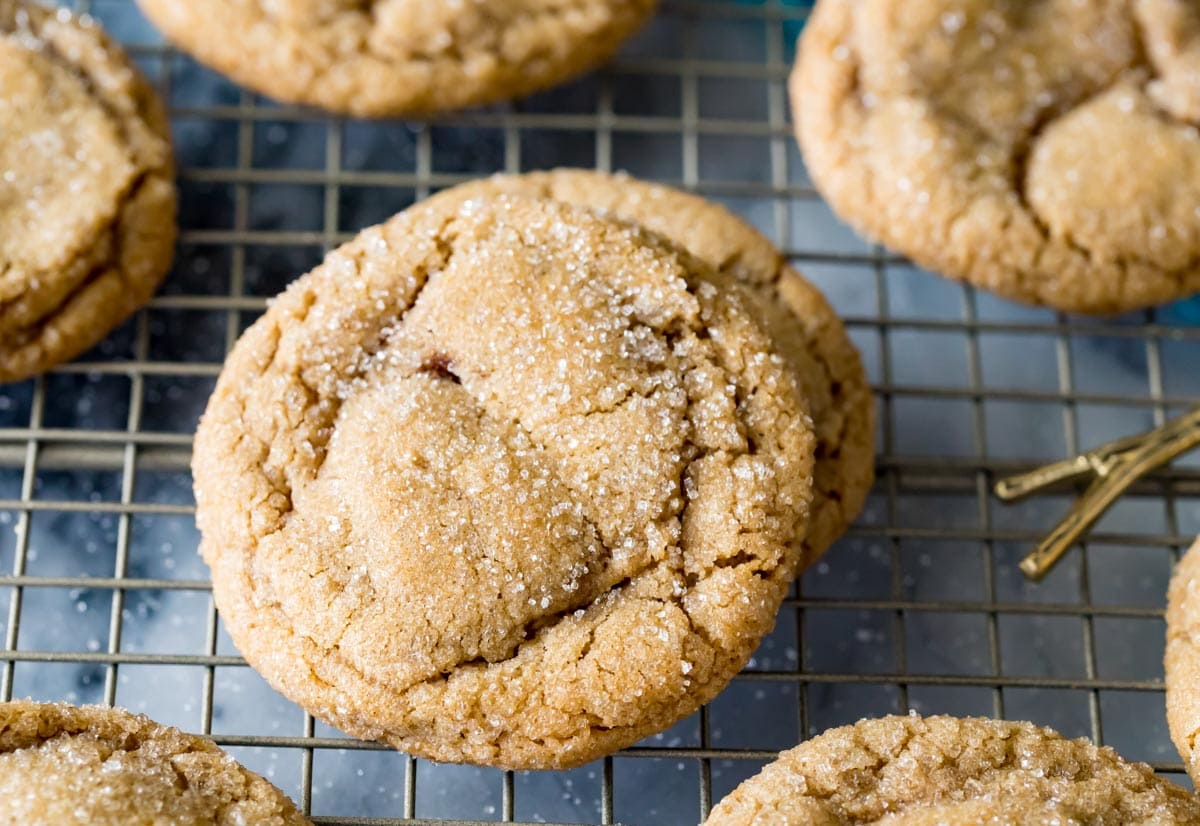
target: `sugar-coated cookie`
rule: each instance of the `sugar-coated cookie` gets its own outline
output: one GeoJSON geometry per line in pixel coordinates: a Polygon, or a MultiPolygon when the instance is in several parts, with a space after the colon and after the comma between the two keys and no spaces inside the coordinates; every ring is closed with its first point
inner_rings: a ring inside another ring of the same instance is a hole
{"type": "Polygon", "coordinates": [[[359,235],[290,287],[240,339],[224,368],[197,435],[193,464],[203,555],[212,569],[215,599],[238,649],[272,685],[317,716],[349,732],[433,759],[520,768],[559,768],[587,762],[670,726],[715,695],[742,666],[767,630],[800,563],[816,442],[791,372],[737,289],[695,257],[638,227],[552,200],[500,196],[476,199],[430,199],[359,235]]]}
{"type": "Polygon", "coordinates": [[[93,20],[21,0],[0,0],[0,381],[14,381],[43,371],[93,346],[151,296],[169,269],[176,232],[172,153],[164,109],[147,81],[93,20]]]}
{"type": "Polygon", "coordinates": [[[1200,731],[1200,555],[1200,541],[1180,559],[1170,583],[1166,618],[1167,634],[1165,653],[1166,705],[1168,723],[1172,739],[1193,779],[1200,778],[1200,752],[1196,741],[1200,731]]]}
{"type": "Polygon", "coordinates": [[[210,741],[114,708],[16,701],[0,704],[0,822],[28,826],[148,826],[167,823],[224,826],[303,826],[309,822],[275,786],[244,768],[210,741]]]}
{"type": "Polygon", "coordinates": [[[829,731],[789,751],[732,792],[713,809],[706,826],[757,824],[836,826],[976,826],[1061,826],[1065,824],[1134,824],[1164,826],[1200,823],[1200,799],[1159,776],[1147,765],[1125,761],[1111,749],[1098,747],[1085,739],[1068,740],[1049,729],[1029,723],[973,718],[907,715],[865,720],[829,731]]]}
{"type": "Polygon", "coordinates": [[[812,180],[837,213],[863,232],[933,270],[1016,299],[1074,312],[1113,313],[1169,301],[1200,290],[1200,5],[1186,0],[820,0],[801,38],[791,89],[798,136],[812,180]]]}
{"type": "Polygon", "coordinates": [[[252,89],[284,101],[316,105],[332,111],[370,117],[424,114],[514,98],[551,86],[590,69],[606,60],[654,11],[656,0],[333,0],[137,0],[144,13],[180,48],[252,89]]]}

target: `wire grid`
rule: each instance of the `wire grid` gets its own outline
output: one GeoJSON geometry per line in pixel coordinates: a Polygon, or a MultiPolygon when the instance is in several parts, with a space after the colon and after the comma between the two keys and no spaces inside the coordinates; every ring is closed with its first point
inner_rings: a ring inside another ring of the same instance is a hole
{"type": "Polygon", "coordinates": [[[320,823],[387,823],[413,820],[696,823],[717,799],[783,749],[831,726],[904,709],[1031,719],[1104,742],[1186,784],[1162,719],[1163,596],[1172,563],[1200,527],[1200,473],[1186,460],[1142,483],[1042,585],[1024,583],[1015,562],[1070,505],[1065,494],[1003,509],[988,494],[996,477],[1162,421],[1200,396],[1194,307],[1186,304],[1115,320],[1081,320],[1016,306],[921,272],[843,229],[813,191],[791,138],[785,84],[807,3],[668,0],[659,18],[603,73],[516,105],[447,116],[426,124],[362,124],[260,100],[166,48],[127,0],[74,3],[102,20],[157,80],[171,108],[181,168],[182,234],[176,269],[158,298],[88,356],[32,381],[0,389],[0,524],[1,605],[0,700],[18,696],[122,704],[214,739],[283,788],[320,823]],[[773,632],[743,674],[709,707],[661,736],[575,772],[535,774],[440,766],[340,736],[273,693],[243,664],[222,630],[196,546],[188,466],[192,429],[227,351],[272,295],[330,247],[428,193],[490,171],[518,171],[560,164],[623,168],[719,199],[770,234],[838,306],[863,354],[880,400],[878,482],[863,516],[843,541],[799,581],[773,632]]]}

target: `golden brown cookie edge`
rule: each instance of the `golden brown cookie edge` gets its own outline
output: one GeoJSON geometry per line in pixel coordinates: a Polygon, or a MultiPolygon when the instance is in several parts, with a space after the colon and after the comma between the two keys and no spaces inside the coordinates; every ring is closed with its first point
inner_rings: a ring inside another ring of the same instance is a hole
{"type": "Polygon", "coordinates": [[[348,62],[343,55],[332,56],[334,71],[296,59],[305,52],[305,37],[282,32],[224,1],[204,5],[203,21],[194,13],[198,6],[173,0],[136,0],[143,13],[176,47],[249,89],[287,103],[316,106],[335,113],[367,118],[422,116],[519,98],[561,84],[606,62],[651,16],[659,0],[607,0],[617,14],[601,34],[578,39],[568,54],[555,61],[535,60],[522,64],[496,63],[497,71],[486,81],[479,81],[463,68],[463,60],[457,56],[441,62],[440,71],[424,60],[426,77],[388,82],[389,64],[371,58],[348,62]]]}
{"type": "MultiPolygon", "coordinates": [[[[93,275],[40,325],[38,334],[20,346],[0,352],[0,382],[14,382],[39,374],[75,357],[102,341],[113,329],[149,301],[170,270],[177,235],[176,214],[177,205],[170,128],[164,105],[153,87],[123,49],[93,19],[71,17],[71,25],[81,26],[95,36],[107,55],[120,70],[128,72],[138,116],[168,147],[165,165],[146,170],[137,189],[129,195],[114,225],[110,227],[118,253],[98,275],[93,275]]],[[[57,23],[63,24],[63,16],[39,4],[16,0],[26,12],[44,20],[54,16],[57,23]]]]}

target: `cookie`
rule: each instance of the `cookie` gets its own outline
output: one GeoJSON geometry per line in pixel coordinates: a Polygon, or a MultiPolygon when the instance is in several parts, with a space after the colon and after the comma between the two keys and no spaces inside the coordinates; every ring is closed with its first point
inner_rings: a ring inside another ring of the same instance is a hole
{"type": "Polygon", "coordinates": [[[283,101],[313,105],[361,117],[411,116],[512,99],[555,85],[601,64],[653,13],[657,0],[499,0],[431,3],[426,0],[246,0],[136,0],[143,11],[171,41],[203,62],[251,89],[283,101]]]}
{"type": "Polygon", "coordinates": [[[91,20],[19,0],[0,0],[0,381],[13,381],[36,374],[89,348],[151,297],[170,266],[175,236],[175,195],[168,127],[160,100],[123,52],[91,20]]]}
{"type": "Polygon", "coordinates": [[[760,823],[785,824],[924,826],[1051,824],[1194,824],[1200,822],[1200,799],[1155,774],[1149,765],[1127,762],[1109,748],[1100,748],[1083,738],[1071,740],[1033,723],[939,716],[922,718],[914,714],[873,719],[831,730],[787,752],[760,773],[739,786],[712,810],[707,826],[760,823]]]}
{"type": "Polygon", "coordinates": [[[361,234],[291,286],[243,336],[227,361],[197,433],[193,464],[202,552],[212,570],[215,599],[239,651],[272,685],[315,715],[346,731],[423,757],[513,768],[559,768],[579,765],[661,731],[711,699],[740,669],[770,627],[801,556],[816,439],[787,365],[729,281],[684,251],[634,226],[551,200],[508,196],[467,200],[430,199],[361,234]]]}
{"type": "Polygon", "coordinates": [[[189,735],[122,710],[96,706],[74,707],[69,705],[19,701],[0,703],[0,822],[36,825],[88,824],[122,826],[129,824],[213,824],[217,826],[299,826],[310,823],[276,787],[243,767],[206,738],[189,735]]]}
{"type": "Polygon", "coordinates": [[[859,354],[838,317],[823,295],[791,266],[767,238],[722,207],[700,197],[621,174],[614,175],[584,170],[563,169],[519,175],[501,175],[448,190],[437,198],[462,198],[504,192],[551,198],[605,212],[617,218],[632,221],[669,239],[740,283],[750,287],[764,311],[764,322],[784,357],[789,361],[814,422],[817,442],[813,498],[802,566],[810,564],[842,534],[860,511],[874,479],[874,403],[859,354]]]}
{"type": "Polygon", "coordinates": [[[1200,780],[1200,754],[1197,750],[1197,737],[1200,733],[1200,552],[1199,541],[1179,560],[1170,582],[1166,618],[1167,627],[1165,657],[1166,703],[1168,724],[1172,739],[1193,779],[1200,780]]]}
{"type": "Polygon", "coordinates": [[[1008,297],[1071,312],[1108,314],[1152,305],[1200,291],[1200,7],[1186,0],[1052,0],[985,2],[953,0],[820,0],[802,36],[790,85],[799,141],[812,179],[836,212],[855,227],[926,267],[1008,297]]]}

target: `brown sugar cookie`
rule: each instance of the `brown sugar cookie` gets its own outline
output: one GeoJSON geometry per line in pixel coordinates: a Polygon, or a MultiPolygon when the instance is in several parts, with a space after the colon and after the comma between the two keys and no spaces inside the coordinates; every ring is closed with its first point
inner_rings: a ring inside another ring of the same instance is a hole
{"type": "Polygon", "coordinates": [[[800,275],[763,235],[724,208],[701,197],[623,175],[571,169],[513,175],[500,175],[445,191],[438,198],[464,198],[504,192],[551,198],[597,210],[638,224],[669,239],[743,285],[749,286],[764,309],[768,330],[792,369],[814,422],[817,439],[813,497],[803,564],[808,566],[838,538],[859,513],[874,479],[874,403],[860,357],[835,311],[817,289],[800,275]]]}
{"type": "Polygon", "coordinates": [[[929,268],[1011,298],[1073,312],[1114,313],[1177,299],[1200,289],[1200,6],[1186,0],[1006,0],[1000,3],[939,0],[820,0],[801,38],[791,89],[798,136],[812,179],[837,213],[863,232],[929,268]]]}
{"type": "Polygon", "coordinates": [[[170,265],[175,235],[175,193],[167,121],[155,93],[121,50],[91,20],[19,0],[0,0],[0,381],[12,381],[38,373],[89,348],[151,297],[170,265]]]}
{"type": "Polygon", "coordinates": [[[603,63],[652,13],[658,0],[496,0],[461,2],[430,2],[426,0],[168,0],[136,0],[146,15],[178,46],[247,87],[280,100],[315,105],[334,111],[362,117],[400,116],[431,113],[515,98],[557,84],[603,63]]]}
{"type": "Polygon", "coordinates": [[[1200,751],[1196,742],[1200,732],[1200,554],[1200,540],[1178,563],[1172,577],[1168,593],[1165,668],[1167,716],[1171,737],[1193,779],[1200,779],[1200,751]]]}
{"type": "Polygon", "coordinates": [[[310,823],[276,787],[243,767],[206,738],[189,735],[122,710],[96,706],[74,707],[69,705],[19,701],[0,703],[0,822],[30,826],[61,826],[68,824],[107,826],[135,826],[139,824],[212,824],[216,826],[299,826],[310,823]]]}
{"type": "Polygon", "coordinates": [[[1109,748],[1100,748],[1083,738],[1071,740],[1031,723],[939,716],[923,718],[913,715],[864,720],[854,725],[833,729],[791,750],[729,794],[712,811],[706,826],[735,826],[739,824],[816,824],[820,826],[975,826],[979,824],[1060,826],[1064,824],[1200,824],[1200,799],[1155,774],[1149,765],[1127,762],[1109,748]]]}
{"type": "Polygon", "coordinates": [[[635,226],[550,200],[506,196],[474,200],[430,199],[361,234],[291,286],[243,336],[227,361],[197,434],[193,465],[203,555],[213,571],[214,596],[239,651],[278,690],[339,729],[433,759],[520,768],[576,766],[666,728],[714,696],[743,665],[769,628],[801,557],[815,440],[789,370],[736,290],[698,259],[635,226]]]}

